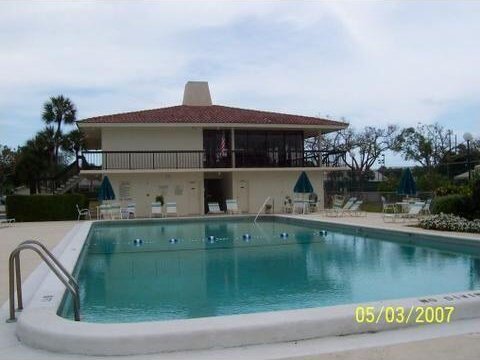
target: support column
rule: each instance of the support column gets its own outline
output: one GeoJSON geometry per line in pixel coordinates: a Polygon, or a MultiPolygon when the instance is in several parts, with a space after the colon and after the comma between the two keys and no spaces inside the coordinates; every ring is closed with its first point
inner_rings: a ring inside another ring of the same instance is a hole
{"type": "Polygon", "coordinates": [[[235,139],[234,130],[232,127],[231,132],[231,144],[232,168],[235,168],[236,166],[235,161],[236,163],[235,154],[235,139]]]}

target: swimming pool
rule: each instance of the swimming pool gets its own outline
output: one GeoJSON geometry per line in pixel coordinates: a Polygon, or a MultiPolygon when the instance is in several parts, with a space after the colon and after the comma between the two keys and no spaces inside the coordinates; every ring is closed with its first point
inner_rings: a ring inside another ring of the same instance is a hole
{"type": "Polygon", "coordinates": [[[408,308],[426,306],[455,307],[451,321],[480,318],[479,262],[480,248],[478,240],[459,236],[426,235],[416,230],[391,231],[382,227],[339,225],[323,221],[302,219],[285,216],[264,216],[255,227],[252,217],[226,216],[189,219],[169,219],[81,222],[62,240],[55,250],[59,260],[79,279],[81,299],[81,322],[72,321],[70,299],[65,294],[65,288],[46,267],[39,266],[25,283],[24,299],[29,298],[28,303],[18,317],[15,333],[23,344],[51,351],[89,355],[125,355],[246,346],[376,332],[417,325],[413,322],[388,322],[384,318],[372,323],[357,323],[354,310],[360,305],[381,309],[384,305],[408,308]]]}
{"type": "MultiPolygon", "coordinates": [[[[89,322],[113,323],[184,319],[309,308],[432,295],[480,289],[480,253],[477,247],[447,246],[420,236],[405,237],[401,234],[371,234],[333,225],[278,218],[265,218],[254,225],[251,218],[233,218],[154,222],[150,221],[106,223],[97,223],[92,226],[76,270],[81,292],[82,320],[89,322]]],[[[59,313],[66,318],[72,318],[71,301],[65,301],[59,313]]]]}

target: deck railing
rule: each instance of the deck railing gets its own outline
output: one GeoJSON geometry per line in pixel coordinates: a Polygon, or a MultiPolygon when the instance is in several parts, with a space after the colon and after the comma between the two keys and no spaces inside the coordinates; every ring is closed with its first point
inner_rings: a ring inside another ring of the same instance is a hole
{"type": "Polygon", "coordinates": [[[83,151],[79,167],[83,170],[134,170],[177,169],[228,168],[280,168],[297,167],[345,167],[344,152],[310,151],[271,151],[231,150],[215,151],[193,150],[178,150],[176,151],[83,151]]]}

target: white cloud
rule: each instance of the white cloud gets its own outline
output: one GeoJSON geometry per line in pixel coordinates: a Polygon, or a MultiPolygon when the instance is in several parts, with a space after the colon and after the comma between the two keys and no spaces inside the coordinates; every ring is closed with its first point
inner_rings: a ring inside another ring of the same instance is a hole
{"type": "MultiPolygon", "coordinates": [[[[165,106],[180,103],[184,81],[201,78],[210,81],[215,102],[239,106],[301,113],[346,116],[355,126],[394,123],[405,125],[438,120],[449,122],[445,115],[452,112],[452,107],[479,103],[480,73],[476,71],[480,58],[480,49],[477,44],[480,33],[480,25],[475,16],[480,11],[480,3],[470,2],[261,2],[152,2],[148,1],[116,2],[52,2],[0,2],[0,117],[7,120],[1,122],[0,143],[16,144],[33,135],[24,128],[14,127],[18,122],[31,124],[31,133],[42,126],[39,120],[42,103],[50,96],[65,92],[77,103],[80,117],[113,112],[165,106]]],[[[447,125],[457,128],[468,127],[480,135],[478,122],[468,122],[465,118],[447,125]]],[[[480,114],[471,110],[472,119],[480,114]]]]}

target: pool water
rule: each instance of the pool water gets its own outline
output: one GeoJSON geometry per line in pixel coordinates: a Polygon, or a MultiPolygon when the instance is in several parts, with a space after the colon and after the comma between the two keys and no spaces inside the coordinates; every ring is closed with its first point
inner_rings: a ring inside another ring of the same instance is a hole
{"type": "MultiPolygon", "coordinates": [[[[480,262],[478,251],[452,248],[437,248],[431,239],[422,247],[422,237],[404,239],[407,235],[397,235],[392,232],[387,236],[370,235],[364,232],[355,232],[350,228],[276,218],[262,219],[254,226],[250,217],[221,219],[99,223],[93,224],[76,270],[81,296],[81,312],[83,321],[111,323],[193,318],[306,308],[456,292],[480,288],[480,262]]],[[[72,318],[71,302],[66,299],[59,312],[64,317],[72,318]]]]}

